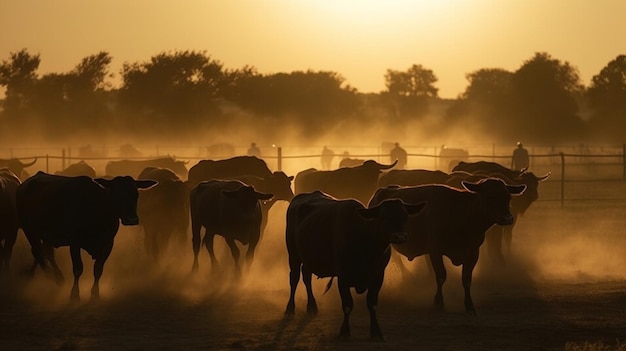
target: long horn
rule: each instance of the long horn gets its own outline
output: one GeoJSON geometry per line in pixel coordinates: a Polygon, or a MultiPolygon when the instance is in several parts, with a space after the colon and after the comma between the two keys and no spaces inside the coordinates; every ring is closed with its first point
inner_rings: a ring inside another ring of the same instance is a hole
{"type": "Polygon", "coordinates": [[[548,172],[547,174],[541,177],[539,177],[537,178],[538,182],[540,182],[546,180],[551,174],[551,172],[548,172]]]}
{"type": "Polygon", "coordinates": [[[37,162],[37,158],[35,156],[35,159],[31,162],[26,164],[20,161],[20,164],[21,162],[23,168],[29,167],[33,165],[37,162]]]}
{"type": "Polygon", "coordinates": [[[396,165],[398,161],[397,158],[391,165],[387,165],[379,164],[379,169],[381,170],[385,170],[393,168],[396,165]]]}

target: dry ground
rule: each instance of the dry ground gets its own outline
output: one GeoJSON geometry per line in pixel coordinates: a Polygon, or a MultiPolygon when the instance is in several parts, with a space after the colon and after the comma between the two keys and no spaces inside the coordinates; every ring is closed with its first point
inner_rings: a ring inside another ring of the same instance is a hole
{"type": "Polygon", "coordinates": [[[238,285],[229,282],[231,258],[222,252],[222,275],[211,275],[207,252],[201,252],[199,273],[191,275],[191,246],[173,249],[157,268],[145,257],[139,228],[123,228],[118,235],[114,251],[105,268],[100,301],[89,301],[89,289],[92,283],[91,260],[85,255],[87,265],[81,282],[82,302],[70,305],[71,269],[66,248],[56,251],[68,281],[61,288],[39,270],[33,280],[19,273],[30,263],[30,254],[22,236],[15,250],[12,272],[0,278],[0,350],[400,350],[563,350],[568,342],[578,345],[588,342],[615,346],[626,339],[626,269],[625,246],[626,204],[570,204],[563,209],[555,202],[538,202],[520,221],[514,236],[513,252],[506,265],[497,267],[482,260],[475,274],[473,294],[479,316],[464,314],[459,268],[451,268],[444,292],[446,312],[435,312],[432,307],[434,285],[421,260],[407,263],[413,273],[413,278],[402,278],[396,266],[389,265],[379,305],[379,320],[388,342],[380,343],[369,340],[369,320],[363,296],[356,297],[352,320],[352,337],[348,341],[337,338],[342,315],[336,286],[323,296],[326,279],[314,282],[320,313],[313,317],[306,315],[304,287],[300,284],[295,316],[288,318],[283,315],[288,296],[288,271],[283,238],[285,205],[279,205],[271,211],[272,218],[254,264],[246,279],[238,285]]]}

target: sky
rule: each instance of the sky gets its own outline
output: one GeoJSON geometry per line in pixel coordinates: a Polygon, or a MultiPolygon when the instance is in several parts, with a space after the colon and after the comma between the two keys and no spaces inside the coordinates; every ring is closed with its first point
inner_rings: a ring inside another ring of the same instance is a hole
{"type": "Polygon", "coordinates": [[[588,85],[606,64],[621,54],[626,54],[626,0],[266,0],[0,0],[0,60],[8,60],[11,53],[25,48],[32,54],[39,54],[42,59],[38,74],[70,72],[84,57],[106,50],[114,58],[110,67],[115,76],[111,82],[118,85],[122,64],[143,62],[160,53],[187,50],[202,51],[232,69],[253,66],[262,74],[310,70],[338,72],[346,83],[364,93],[385,91],[384,76],[388,69],[403,71],[416,63],[434,71],[438,79],[439,97],[456,98],[467,86],[466,74],[482,68],[499,68],[514,71],[538,52],[545,52],[578,68],[583,84],[588,85]]]}

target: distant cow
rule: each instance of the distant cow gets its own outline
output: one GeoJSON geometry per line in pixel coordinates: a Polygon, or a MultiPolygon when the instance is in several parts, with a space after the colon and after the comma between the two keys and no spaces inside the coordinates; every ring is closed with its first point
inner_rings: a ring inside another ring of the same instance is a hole
{"type": "Polygon", "coordinates": [[[187,161],[178,161],[171,157],[164,157],[162,158],[144,160],[129,160],[109,161],[105,168],[106,175],[111,177],[118,176],[132,176],[135,180],[146,167],[153,167],[166,168],[173,171],[182,179],[187,179],[188,171],[186,167],[187,161]]]}
{"type": "MultiPolygon", "coordinates": [[[[295,292],[300,279],[300,271],[307,291],[308,301],[306,310],[310,313],[317,313],[317,304],[312,292],[311,281],[312,273],[320,278],[327,277],[338,277],[338,288],[341,296],[344,318],[340,331],[342,337],[350,336],[349,316],[353,308],[353,303],[350,288],[355,288],[357,293],[361,294],[367,290],[367,306],[370,313],[370,335],[374,338],[383,338],[377,319],[376,312],[379,292],[383,284],[384,272],[390,257],[390,243],[399,244],[405,242],[407,238],[406,227],[408,216],[416,214],[424,207],[424,202],[417,205],[407,205],[399,200],[387,200],[374,207],[367,209],[359,202],[353,199],[339,200],[316,190],[315,192],[296,195],[290,204],[287,212],[286,241],[289,255],[290,277],[290,297],[286,310],[287,315],[295,313],[295,292]]],[[[328,290],[332,282],[332,278],[326,289],[328,290]]]]}
{"type": "Polygon", "coordinates": [[[188,195],[186,185],[172,170],[155,167],[148,167],[141,172],[138,178],[142,180],[154,180],[159,183],[151,188],[140,193],[137,205],[137,212],[141,220],[139,224],[143,227],[145,236],[145,247],[149,256],[155,261],[159,260],[160,254],[167,249],[170,239],[173,234],[177,235],[176,243],[186,243],[190,215],[188,195]]]}
{"type": "Polygon", "coordinates": [[[28,177],[28,173],[26,173],[24,169],[33,166],[37,161],[37,157],[31,162],[27,163],[23,163],[20,159],[12,158],[10,159],[0,159],[0,168],[7,168],[17,176],[22,181],[28,177]]]}
{"type": "Polygon", "coordinates": [[[63,170],[55,172],[56,175],[71,176],[87,176],[92,178],[96,178],[96,172],[94,168],[82,160],[78,162],[70,165],[63,170]]]}
{"type": "Polygon", "coordinates": [[[476,183],[462,181],[465,191],[442,185],[427,185],[408,187],[391,186],[379,189],[373,197],[369,207],[376,206],[386,199],[398,198],[408,203],[428,202],[425,210],[415,217],[410,219],[407,230],[409,240],[403,244],[392,245],[397,251],[411,260],[418,256],[429,254],[435,273],[437,285],[435,305],[443,309],[442,287],[446,279],[446,271],[442,259],[444,255],[450,258],[453,264],[457,266],[462,265],[462,281],[465,292],[465,310],[471,313],[475,313],[470,291],[473,270],[478,260],[480,247],[485,238],[485,231],[495,224],[506,225],[512,223],[513,217],[509,210],[511,195],[520,195],[527,187],[523,185],[507,185],[501,179],[489,178],[476,183]]]}
{"type": "Polygon", "coordinates": [[[236,180],[210,180],[198,184],[190,192],[190,203],[194,260],[192,270],[196,271],[198,267],[198,255],[201,242],[205,244],[210,256],[213,272],[218,266],[218,262],[215,256],[213,247],[214,235],[220,235],[224,238],[230,249],[235,262],[235,273],[237,278],[242,274],[239,262],[240,252],[235,241],[249,246],[246,253],[246,261],[248,268],[252,263],[256,247],[260,239],[262,218],[260,200],[269,200],[273,195],[255,191],[253,187],[236,180]],[[206,228],[204,237],[201,241],[201,231],[202,227],[206,228]]]}
{"type": "Polygon", "coordinates": [[[409,186],[431,184],[445,184],[450,175],[445,172],[437,170],[413,169],[409,170],[399,169],[393,169],[379,176],[378,185],[380,187],[385,187],[390,185],[409,186]]]}
{"type": "Polygon", "coordinates": [[[361,165],[367,160],[362,159],[348,158],[345,158],[341,159],[339,164],[339,168],[350,167],[356,167],[361,165]]]}
{"type": "Polygon", "coordinates": [[[114,178],[110,180],[97,178],[93,179],[85,176],[69,177],[54,175],[39,172],[26,180],[18,187],[16,196],[20,225],[29,241],[36,264],[46,269],[46,259],[50,262],[59,280],[64,278],[54,259],[54,247],[69,246],[73,266],[74,282],[70,296],[72,300],[79,300],[79,279],[83,271],[83,266],[80,249],[87,251],[94,260],[94,281],[91,291],[92,298],[99,298],[99,281],[102,275],[104,265],[111,252],[120,221],[124,225],[137,225],[139,220],[136,210],[138,194],[138,189],[146,189],[155,185],[156,181],[137,181],[128,176],[114,178]]]}
{"type": "Polygon", "coordinates": [[[13,247],[16,241],[19,226],[17,209],[16,204],[16,190],[21,183],[18,177],[12,171],[7,168],[0,168],[0,270],[9,268],[13,247]]]}
{"type": "Polygon", "coordinates": [[[366,205],[374,192],[377,188],[378,178],[382,171],[392,168],[396,164],[386,165],[380,164],[373,160],[367,160],[362,165],[355,167],[349,167],[326,171],[321,171],[313,168],[302,171],[297,174],[295,180],[295,190],[296,194],[311,192],[318,190],[340,199],[354,198],[366,205]]]}
{"type": "Polygon", "coordinates": [[[474,163],[460,162],[454,169],[455,172],[468,172],[475,175],[480,175],[500,178],[509,184],[522,184],[527,186],[526,191],[520,196],[514,197],[511,202],[511,211],[514,217],[514,221],[511,225],[503,226],[495,226],[488,231],[486,242],[487,250],[490,257],[497,262],[503,263],[504,259],[502,243],[504,241],[504,247],[510,256],[513,228],[519,217],[523,215],[531,205],[539,197],[538,190],[539,183],[548,179],[551,173],[538,177],[534,174],[526,170],[519,171],[510,169],[495,162],[484,161],[472,162],[474,163]]]}

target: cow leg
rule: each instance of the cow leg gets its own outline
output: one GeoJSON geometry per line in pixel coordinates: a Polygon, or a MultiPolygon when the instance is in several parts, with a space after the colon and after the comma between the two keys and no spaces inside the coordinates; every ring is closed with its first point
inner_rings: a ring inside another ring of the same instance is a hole
{"type": "Polygon", "coordinates": [[[234,260],[235,266],[235,278],[238,279],[241,277],[240,256],[240,251],[236,244],[235,240],[230,238],[229,237],[226,241],[226,242],[230,249],[234,260]]]}
{"type": "MultiPolygon", "coordinates": [[[[258,240],[253,240],[249,242],[246,254],[246,270],[249,272],[254,259],[256,247],[257,247],[259,241],[258,240]]],[[[250,236],[253,237],[259,238],[260,233],[255,236],[250,236]]]]}
{"type": "Polygon", "coordinates": [[[379,325],[377,317],[377,312],[378,296],[383,283],[384,277],[384,271],[373,279],[372,284],[368,287],[367,298],[367,305],[370,315],[370,334],[371,338],[376,339],[383,341],[385,340],[379,325]]]}
{"type": "Polygon", "coordinates": [[[486,245],[488,258],[490,263],[495,264],[504,264],[504,258],[502,254],[502,239],[504,234],[506,230],[506,226],[495,225],[487,230],[486,235],[486,245]]]}
{"type": "Polygon", "coordinates": [[[469,253],[467,260],[463,263],[462,270],[462,283],[464,288],[465,298],[465,306],[466,312],[476,315],[477,314],[474,307],[470,292],[473,270],[478,260],[479,254],[479,248],[476,248],[473,252],[469,253]]]}
{"type": "Polygon", "coordinates": [[[95,257],[94,268],[94,282],[91,291],[91,299],[99,299],[99,281],[103,273],[103,269],[104,265],[110,254],[113,246],[113,241],[108,246],[104,248],[101,254],[95,257]]]}
{"type": "Polygon", "coordinates": [[[515,222],[517,217],[514,217],[514,223],[511,225],[505,226],[502,235],[503,233],[503,241],[504,243],[503,248],[503,252],[504,250],[506,255],[510,260],[511,252],[511,247],[512,237],[513,227],[515,226],[515,222]]]}
{"type": "Polygon", "coordinates": [[[443,261],[443,256],[439,254],[430,254],[430,258],[433,268],[435,272],[435,276],[437,285],[437,290],[434,302],[436,308],[442,311],[444,307],[444,303],[442,291],[443,284],[445,283],[447,277],[447,273],[444,266],[443,261]]]}
{"type": "Polygon", "coordinates": [[[12,255],[12,251],[16,241],[17,237],[17,230],[13,231],[12,230],[10,234],[5,237],[5,242],[4,242],[2,258],[3,258],[3,263],[0,263],[4,265],[4,269],[8,270],[10,267],[10,262],[12,255]]]}
{"type": "Polygon", "coordinates": [[[318,309],[315,298],[313,294],[311,279],[312,277],[312,271],[304,263],[302,266],[302,275],[303,281],[305,285],[307,294],[307,312],[310,314],[318,314],[318,309]]]}
{"type": "Polygon", "coordinates": [[[215,235],[216,234],[207,232],[205,233],[204,242],[205,246],[210,256],[211,264],[211,268],[212,272],[216,272],[218,271],[219,263],[216,258],[214,250],[214,239],[215,235]]]}
{"type": "Polygon", "coordinates": [[[71,301],[76,302],[80,300],[79,281],[81,275],[82,275],[84,267],[83,264],[80,251],[80,247],[76,245],[70,245],[70,252],[72,263],[73,270],[74,280],[71,292],[70,299],[71,301]]]}
{"type": "Polygon", "coordinates": [[[285,314],[295,314],[295,295],[298,283],[300,279],[300,272],[302,263],[296,255],[290,255],[289,260],[290,274],[289,272],[290,284],[290,297],[286,309],[285,314]]]}
{"type": "Polygon", "coordinates": [[[196,272],[198,269],[198,256],[200,248],[201,242],[201,225],[199,221],[194,219],[195,215],[194,217],[192,213],[192,219],[191,223],[192,229],[192,246],[194,255],[194,259],[192,267],[192,272],[196,272]]]}
{"type": "Polygon", "coordinates": [[[56,262],[54,250],[55,250],[53,246],[43,243],[43,247],[44,255],[48,260],[53,268],[55,280],[58,285],[60,285],[64,284],[64,278],[62,273],[56,262]]]}
{"type": "MultiPolygon", "coordinates": [[[[350,337],[350,333],[349,316],[353,309],[353,299],[350,290],[350,286],[347,284],[339,277],[338,280],[338,287],[342,302],[342,306],[344,317],[342,325],[340,331],[340,337],[346,338],[350,337]]],[[[368,306],[369,304],[369,298],[368,300],[368,306]]]]}

